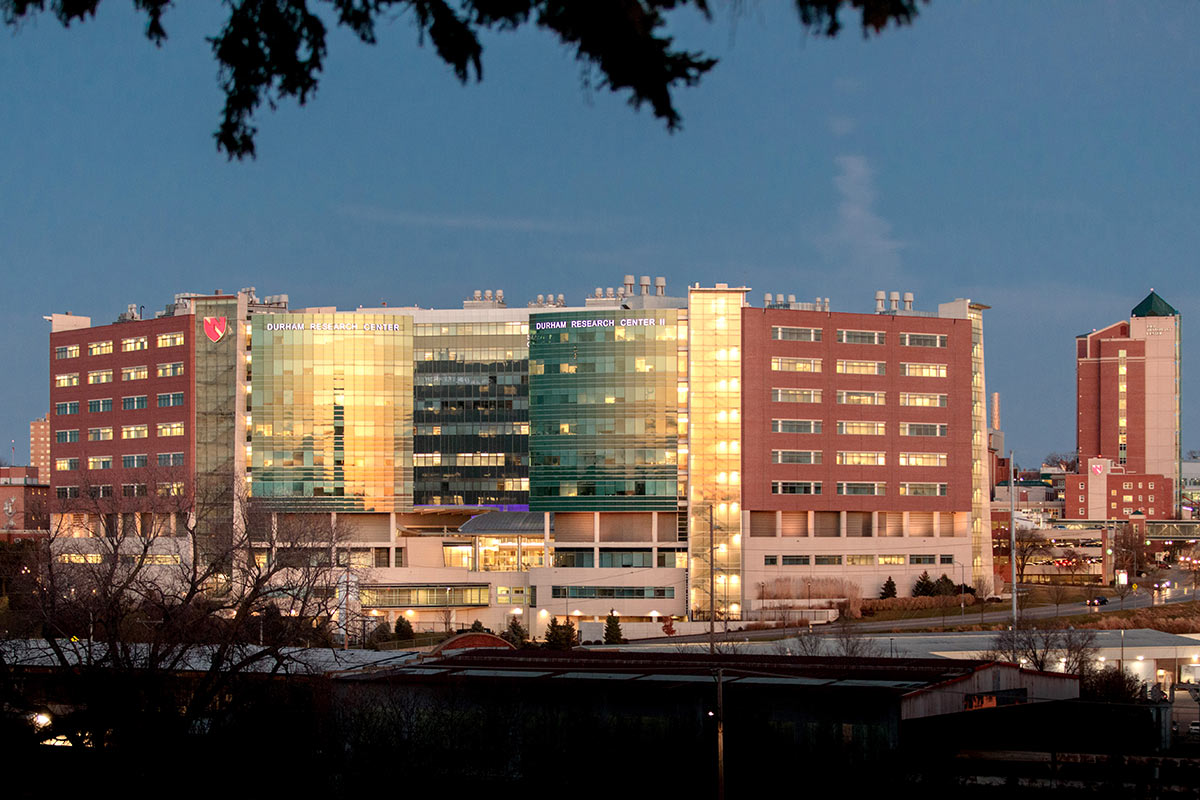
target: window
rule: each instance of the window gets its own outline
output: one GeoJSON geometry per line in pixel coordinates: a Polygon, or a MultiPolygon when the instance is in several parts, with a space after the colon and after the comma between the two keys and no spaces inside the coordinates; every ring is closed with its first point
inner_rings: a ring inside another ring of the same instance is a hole
{"type": "Polygon", "coordinates": [[[62,430],[56,431],[56,443],[61,444],[79,442],[79,432],[77,428],[72,430],[62,430]]]}
{"type": "Polygon", "coordinates": [[[810,564],[810,556],[806,555],[782,555],[782,566],[806,566],[810,564]]]}
{"type": "Polygon", "coordinates": [[[781,495],[817,495],[821,494],[821,482],[787,481],[774,481],[772,484],[772,494],[781,495]]]}
{"type": "Polygon", "coordinates": [[[796,372],[804,372],[817,373],[821,372],[822,360],[819,358],[803,358],[773,357],[771,360],[771,370],[775,371],[796,372]]]}
{"type": "Polygon", "coordinates": [[[643,599],[673,599],[675,595],[675,586],[649,587],[627,586],[556,586],[552,585],[551,592],[553,598],[579,598],[583,599],[598,598],[643,599]]]}
{"type": "Polygon", "coordinates": [[[112,412],[112,398],[105,398],[103,399],[88,400],[88,409],[89,413],[93,413],[112,412]]]}
{"type": "Polygon", "coordinates": [[[817,566],[840,566],[842,563],[842,555],[816,555],[814,558],[814,564],[817,566]]]}
{"type": "Polygon", "coordinates": [[[139,337],[132,337],[121,340],[121,348],[122,352],[130,352],[148,349],[148,344],[147,337],[143,336],[139,337]]]}
{"type": "Polygon", "coordinates": [[[156,486],[156,491],[159,497],[178,496],[184,495],[184,486],[183,482],[159,482],[156,486]]]}
{"type": "Polygon", "coordinates": [[[604,550],[599,552],[600,560],[599,567],[604,568],[646,568],[654,566],[652,550],[604,550]]]}
{"type": "Polygon", "coordinates": [[[776,340],[789,341],[822,342],[822,329],[818,328],[792,327],[784,326],[772,326],[772,339],[776,340]]]}
{"type": "Polygon", "coordinates": [[[836,458],[837,465],[856,466],[883,466],[886,462],[886,455],[884,452],[872,451],[838,451],[836,458]]]}
{"type": "Polygon", "coordinates": [[[55,467],[56,471],[73,471],[79,468],[79,458],[59,458],[55,460],[55,467]]]}
{"type": "Polygon", "coordinates": [[[914,554],[909,556],[909,563],[913,565],[932,565],[936,563],[936,558],[934,555],[918,554],[914,554]]]}
{"type": "Polygon", "coordinates": [[[160,453],[157,457],[158,465],[163,467],[176,466],[184,466],[184,453],[178,452],[176,453],[160,453]]]}
{"type": "Polygon", "coordinates": [[[89,372],[87,381],[89,385],[94,384],[104,384],[113,382],[113,371],[109,369],[89,372]]]}
{"type": "Polygon", "coordinates": [[[526,605],[526,587],[516,587],[496,586],[497,604],[506,605],[526,605]]]}
{"type": "Polygon", "coordinates": [[[906,557],[902,554],[880,554],[878,557],[878,565],[902,565],[906,564],[906,557]]]}
{"type": "Polygon", "coordinates": [[[67,402],[55,403],[55,415],[74,415],[79,413],[79,405],[78,401],[71,401],[67,402]]]}
{"type": "Polygon", "coordinates": [[[948,346],[947,336],[934,334],[900,333],[900,342],[901,346],[944,348],[948,346]]]}
{"type": "Polygon", "coordinates": [[[822,391],[817,389],[772,388],[772,402],[817,403],[822,402],[822,391]]]}
{"type": "Polygon", "coordinates": [[[140,410],[148,408],[148,398],[144,395],[139,396],[127,396],[122,398],[122,410],[140,410]]]}
{"type": "Polygon", "coordinates": [[[836,364],[836,373],[847,374],[872,375],[882,375],[886,374],[886,362],[880,361],[842,360],[838,360],[836,364]]]}
{"type": "Polygon", "coordinates": [[[172,422],[170,423],[157,423],[157,435],[161,437],[183,436],[184,432],[184,422],[172,422]]]}
{"type": "Polygon", "coordinates": [[[184,405],[184,393],[179,392],[173,393],[165,393],[157,395],[157,407],[161,408],[181,406],[184,405]]]}
{"type": "Polygon", "coordinates": [[[78,386],[79,384],[79,373],[71,373],[67,374],[59,374],[55,376],[55,387],[58,388],[78,386]]]}
{"type": "Polygon", "coordinates": [[[836,402],[840,404],[863,405],[884,405],[886,402],[886,392],[860,391],[838,391],[836,402]]]}
{"type": "Polygon", "coordinates": [[[906,423],[902,422],[900,425],[900,436],[929,436],[944,437],[948,435],[948,427],[946,424],[926,423],[906,423]]]}
{"type": "Polygon", "coordinates": [[[570,568],[573,567],[583,567],[590,568],[594,566],[594,553],[592,549],[576,549],[555,549],[554,556],[554,566],[570,568]]]}
{"type": "Polygon", "coordinates": [[[147,485],[143,483],[137,483],[133,484],[122,484],[122,495],[125,497],[142,497],[147,496],[147,485]]]}
{"type": "Polygon", "coordinates": [[[764,566],[778,566],[778,555],[764,555],[764,566]]]}
{"type": "Polygon", "coordinates": [[[940,564],[945,565],[952,565],[956,562],[953,554],[941,554],[939,557],[940,564]]]}
{"type": "Polygon", "coordinates": [[[948,456],[944,453],[909,453],[903,452],[899,454],[899,465],[904,466],[931,467],[943,467],[947,466],[948,456]]]}
{"type": "Polygon", "coordinates": [[[846,564],[849,566],[874,566],[876,563],[876,558],[874,555],[860,554],[851,554],[846,556],[846,564]]]}
{"type": "Polygon", "coordinates": [[[148,437],[148,426],[144,424],[139,425],[132,425],[122,426],[122,439],[139,439],[148,437]]]}
{"type": "Polygon", "coordinates": [[[96,456],[88,458],[88,470],[106,470],[112,468],[112,456],[96,456]]]}
{"type": "Polygon", "coordinates": [[[900,365],[902,376],[911,377],[934,377],[943,378],[947,377],[947,364],[913,363],[902,362],[900,365]]]}
{"type": "Polygon", "coordinates": [[[915,393],[905,392],[900,394],[900,405],[914,407],[946,407],[948,402],[948,398],[946,394],[929,393],[915,393]]]}
{"type": "Polygon", "coordinates": [[[126,367],[122,368],[122,380],[126,381],[147,379],[148,375],[148,366],[142,366],[126,367]]]}
{"type": "Polygon", "coordinates": [[[78,498],[80,495],[78,486],[60,486],[56,488],[56,495],[59,499],[78,498]]]}
{"type": "Polygon", "coordinates": [[[910,482],[900,484],[899,494],[903,496],[947,496],[947,483],[914,483],[910,482]]]}
{"type": "Polygon", "coordinates": [[[99,427],[97,428],[89,428],[88,433],[88,441],[108,441],[113,439],[113,429],[110,427],[99,427]]]}
{"type": "Polygon", "coordinates": [[[170,363],[161,363],[157,365],[157,377],[172,377],[184,375],[184,367],[183,362],[172,362],[170,363]]]}
{"type": "Polygon", "coordinates": [[[886,494],[886,483],[880,482],[876,483],[866,482],[837,482],[837,494],[842,495],[879,495],[881,496],[886,494]]]}
{"type": "Polygon", "coordinates": [[[822,451],[802,450],[772,450],[772,463],[781,464],[822,464],[822,451]]]}
{"type": "Polygon", "coordinates": [[[106,498],[114,496],[113,493],[113,485],[99,485],[90,487],[89,494],[92,497],[106,498]]]}
{"type": "Polygon", "coordinates": [[[885,343],[885,332],[879,331],[837,330],[836,339],[838,343],[853,344],[877,344],[881,345],[885,343]]]}
{"type": "Polygon", "coordinates": [[[837,424],[837,430],[838,434],[851,435],[884,435],[886,430],[886,424],[883,422],[869,421],[839,421],[837,424]]]}
{"type": "Polygon", "coordinates": [[[66,346],[60,346],[55,348],[55,358],[60,359],[75,358],[79,356],[80,352],[80,345],[68,345],[66,346]]]}
{"type": "Polygon", "coordinates": [[[687,552],[680,550],[664,550],[660,549],[657,556],[657,566],[661,568],[687,568],[687,552]]]}
{"type": "Polygon", "coordinates": [[[822,421],[815,420],[772,419],[772,433],[781,433],[818,434],[822,433],[822,421]]]}
{"type": "Polygon", "coordinates": [[[165,347],[182,346],[184,343],[184,333],[180,331],[176,332],[158,334],[156,340],[157,347],[161,348],[165,347]]]}
{"type": "Polygon", "coordinates": [[[91,356],[105,355],[113,353],[113,343],[110,339],[109,341],[94,342],[88,344],[88,355],[91,356]]]}
{"type": "Polygon", "coordinates": [[[144,454],[138,454],[134,455],[126,455],[122,456],[122,467],[126,469],[140,468],[144,468],[148,466],[148,457],[144,454]]]}

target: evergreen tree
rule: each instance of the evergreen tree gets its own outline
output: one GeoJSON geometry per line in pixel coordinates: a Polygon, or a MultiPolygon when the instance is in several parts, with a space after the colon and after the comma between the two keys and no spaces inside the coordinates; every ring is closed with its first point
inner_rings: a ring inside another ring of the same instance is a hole
{"type": "Polygon", "coordinates": [[[391,641],[393,637],[392,627],[385,620],[381,620],[378,624],[368,635],[366,645],[373,649],[377,649],[380,644],[384,642],[391,641]]]}
{"type": "Polygon", "coordinates": [[[508,626],[504,632],[499,635],[519,649],[529,640],[529,635],[527,630],[520,622],[516,615],[510,617],[508,626]]]}
{"type": "Polygon", "coordinates": [[[480,620],[476,619],[472,624],[469,629],[470,632],[484,632],[485,628],[480,620]]]}
{"type": "Polygon", "coordinates": [[[564,650],[569,650],[578,644],[577,634],[573,622],[568,618],[565,623],[559,624],[556,618],[552,617],[545,634],[544,645],[547,649],[564,650]]]}
{"type": "Polygon", "coordinates": [[[880,599],[884,599],[895,598],[897,595],[897,590],[896,585],[892,577],[889,575],[882,587],[879,595],[880,599]]]}
{"type": "Polygon", "coordinates": [[[913,585],[911,594],[915,597],[930,596],[935,596],[935,586],[934,582],[930,577],[928,571],[924,571],[913,585]]]}
{"type": "Polygon", "coordinates": [[[620,644],[625,642],[618,618],[614,610],[610,609],[610,613],[606,618],[604,633],[604,644],[620,644]]]}
{"type": "Polygon", "coordinates": [[[944,574],[934,583],[934,594],[940,596],[952,596],[956,594],[956,586],[952,579],[944,574]]]}
{"type": "Polygon", "coordinates": [[[401,615],[397,619],[394,627],[395,637],[397,641],[406,641],[414,639],[414,631],[411,622],[405,616],[401,615]]]}

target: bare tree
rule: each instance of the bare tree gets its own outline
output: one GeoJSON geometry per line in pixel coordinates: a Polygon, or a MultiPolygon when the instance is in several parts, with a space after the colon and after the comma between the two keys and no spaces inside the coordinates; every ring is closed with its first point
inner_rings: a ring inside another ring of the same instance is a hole
{"type": "Polygon", "coordinates": [[[1015,530],[1016,560],[1018,582],[1023,583],[1025,579],[1025,572],[1031,561],[1035,556],[1050,554],[1050,547],[1049,543],[1039,530],[1028,528],[1023,528],[1018,525],[1015,530]]]}
{"type": "Polygon", "coordinates": [[[1078,466],[1078,456],[1076,453],[1056,452],[1051,452],[1045,456],[1042,463],[1048,466],[1058,467],[1063,469],[1066,473],[1076,473],[1078,466]]]}
{"type": "Polygon", "coordinates": [[[73,742],[99,745],[114,737],[130,742],[188,730],[226,703],[239,677],[249,672],[271,673],[305,668],[301,653],[289,648],[330,643],[329,626],[348,590],[348,567],[337,566],[347,532],[328,517],[290,517],[258,511],[240,487],[210,485],[202,498],[173,480],[162,480],[114,496],[111,490],[93,486],[57,502],[51,534],[28,566],[32,601],[20,624],[9,630],[0,656],[6,668],[26,663],[53,664],[74,674],[75,701],[88,713],[55,723],[73,742]]]}
{"type": "Polygon", "coordinates": [[[1084,674],[1094,662],[1096,653],[1095,632],[1088,629],[1037,627],[1023,623],[997,632],[990,649],[980,654],[982,658],[1004,661],[1043,671],[1053,669],[1074,674],[1084,674]]]}
{"type": "Polygon", "coordinates": [[[1061,604],[1070,600],[1075,596],[1075,589],[1066,583],[1060,582],[1054,582],[1047,585],[1047,595],[1055,607],[1056,618],[1059,614],[1061,604]]]}

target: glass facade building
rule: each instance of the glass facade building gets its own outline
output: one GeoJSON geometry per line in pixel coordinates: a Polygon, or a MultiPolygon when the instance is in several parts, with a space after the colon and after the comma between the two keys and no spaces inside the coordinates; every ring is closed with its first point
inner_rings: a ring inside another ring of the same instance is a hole
{"type": "Polygon", "coordinates": [[[677,310],[659,309],[534,314],[530,319],[530,511],[676,511],[678,496],[678,407],[676,396],[678,349],[677,310]]]}
{"type": "Polygon", "coordinates": [[[507,510],[528,510],[528,468],[529,407],[528,382],[528,311],[499,309],[486,311],[414,312],[414,504],[419,505],[487,506],[507,510]]]}
{"type": "Polygon", "coordinates": [[[292,511],[349,512],[385,512],[410,510],[412,505],[413,355],[411,317],[391,314],[329,314],[258,314],[252,317],[252,363],[251,478],[253,495],[268,505],[292,511]]]}

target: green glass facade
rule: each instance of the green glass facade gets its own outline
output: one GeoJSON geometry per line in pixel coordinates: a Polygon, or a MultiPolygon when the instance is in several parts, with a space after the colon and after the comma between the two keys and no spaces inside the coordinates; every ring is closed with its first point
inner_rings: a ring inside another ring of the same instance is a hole
{"type": "Polygon", "coordinates": [[[413,354],[411,317],[391,314],[332,314],[259,314],[252,318],[252,360],[251,494],[266,505],[294,511],[404,511],[412,508],[413,354]]]}
{"type": "Polygon", "coordinates": [[[678,405],[676,398],[678,358],[676,309],[640,311],[624,310],[537,314],[530,316],[530,511],[676,511],[678,498],[677,445],[678,405]]]}

